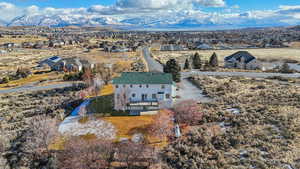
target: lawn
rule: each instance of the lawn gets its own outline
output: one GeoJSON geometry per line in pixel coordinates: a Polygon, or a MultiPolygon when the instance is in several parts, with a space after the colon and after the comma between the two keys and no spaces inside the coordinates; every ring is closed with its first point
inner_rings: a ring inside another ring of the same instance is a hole
{"type": "Polygon", "coordinates": [[[164,147],[167,143],[166,139],[163,139],[163,141],[159,138],[155,137],[148,133],[148,129],[150,125],[154,122],[154,116],[127,116],[125,117],[104,117],[103,120],[105,120],[111,123],[116,127],[117,131],[117,139],[124,138],[126,138],[131,139],[134,134],[136,134],[140,133],[144,135],[149,144],[160,147],[164,147]]]}

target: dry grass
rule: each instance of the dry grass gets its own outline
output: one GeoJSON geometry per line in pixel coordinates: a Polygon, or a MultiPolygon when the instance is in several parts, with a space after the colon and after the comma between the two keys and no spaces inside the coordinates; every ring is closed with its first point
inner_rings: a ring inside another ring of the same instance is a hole
{"type": "Polygon", "coordinates": [[[24,42],[34,42],[32,43],[39,41],[47,41],[48,39],[44,37],[36,36],[30,36],[30,35],[19,37],[14,38],[11,36],[7,35],[2,38],[0,38],[0,44],[11,43],[16,43],[20,44],[24,42]]]}
{"type": "Polygon", "coordinates": [[[164,63],[170,58],[174,58],[178,59],[181,63],[184,63],[185,59],[190,56],[194,54],[197,52],[205,58],[203,59],[207,59],[214,53],[212,52],[216,52],[219,58],[219,61],[222,65],[224,61],[224,57],[228,56],[238,51],[247,51],[259,59],[266,60],[272,60],[276,61],[287,60],[295,60],[299,62],[300,62],[300,49],[298,48],[276,48],[274,49],[251,49],[231,50],[211,50],[191,51],[168,52],[154,51],[153,53],[156,58],[164,63]]]}
{"type": "Polygon", "coordinates": [[[154,116],[128,116],[124,117],[106,117],[102,119],[105,120],[111,123],[116,127],[117,131],[117,139],[124,138],[126,138],[131,139],[133,135],[137,133],[141,133],[145,135],[147,140],[149,141],[149,144],[160,147],[163,147],[167,145],[166,137],[162,140],[158,138],[153,136],[149,133],[148,132],[148,128],[154,121],[154,116]]]}
{"type": "Polygon", "coordinates": [[[110,84],[105,86],[104,86],[100,92],[100,96],[104,96],[111,95],[114,93],[114,88],[112,84],[110,84]]]}
{"type": "Polygon", "coordinates": [[[66,141],[66,138],[62,136],[61,136],[57,138],[53,141],[53,144],[50,144],[48,148],[51,150],[62,150],[64,149],[64,145],[66,141]]]}
{"type": "Polygon", "coordinates": [[[0,84],[0,89],[2,88],[4,89],[20,86],[35,82],[39,82],[42,81],[47,80],[62,79],[63,75],[64,74],[57,74],[56,72],[52,72],[50,73],[42,74],[32,75],[26,78],[24,78],[17,80],[11,81],[8,83],[4,84],[0,84]]]}
{"type": "Polygon", "coordinates": [[[80,53],[80,57],[96,61],[96,62],[101,63],[113,64],[121,60],[122,61],[131,61],[135,60],[141,56],[137,53],[139,52],[123,52],[121,53],[105,52],[98,49],[93,49],[89,51],[91,52],[86,52],[80,53]]]}
{"type": "Polygon", "coordinates": [[[85,124],[89,121],[89,117],[88,116],[84,116],[86,117],[82,117],[81,120],[80,118],[78,122],[81,124],[85,124]]]}

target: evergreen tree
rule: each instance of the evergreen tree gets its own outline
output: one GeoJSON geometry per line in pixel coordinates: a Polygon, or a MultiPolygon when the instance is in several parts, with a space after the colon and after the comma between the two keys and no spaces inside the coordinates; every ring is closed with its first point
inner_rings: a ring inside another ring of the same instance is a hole
{"type": "Polygon", "coordinates": [[[280,71],[282,73],[292,73],[293,72],[290,68],[290,66],[286,63],[284,63],[281,68],[280,71]]]}
{"type": "Polygon", "coordinates": [[[193,58],[193,68],[196,69],[201,69],[202,65],[201,59],[199,53],[195,53],[195,54],[193,58]]]}
{"type": "Polygon", "coordinates": [[[175,59],[169,59],[171,60],[167,61],[166,65],[164,67],[164,72],[167,73],[171,73],[173,78],[173,81],[178,82],[180,82],[181,78],[181,74],[180,73],[181,69],[179,65],[175,59]]]}
{"type": "Polygon", "coordinates": [[[214,52],[212,56],[210,57],[209,64],[211,67],[218,67],[218,58],[216,53],[214,52]]]}
{"type": "Polygon", "coordinates": [[[185,71],[186,69],[190,69],[190,64],[188,59],[186,59],[184,66],[185,71]]]}

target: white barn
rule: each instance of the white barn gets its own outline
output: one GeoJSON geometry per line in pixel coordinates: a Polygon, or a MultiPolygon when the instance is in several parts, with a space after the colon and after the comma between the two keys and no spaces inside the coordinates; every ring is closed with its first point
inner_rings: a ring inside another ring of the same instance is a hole
{"type": "Polygon", "coordinates": [[[126,110],[136,112],[157,110],[163,108],[168,108],[172,107],[176,94],[176,85],[172,79],[172,75],[167,73],[142,72],[127,72],[122,74],[120,77],[113,79],[114,89],[115,87],[114,102],[114,106],[115,110],[126,110]]]}

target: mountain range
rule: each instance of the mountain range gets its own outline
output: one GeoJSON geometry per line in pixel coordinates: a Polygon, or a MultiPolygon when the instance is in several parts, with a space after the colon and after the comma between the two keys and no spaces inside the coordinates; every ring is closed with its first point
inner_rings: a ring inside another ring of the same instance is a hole
{"type": "Polygon", "coordinates": [[[111,15],[79,15],[64,14],[46,15],[41,14],[37,15],[25,15],[17,17],[8,23],[0,20],[0,26],[42,26],[57,27],[72,26],[70,25],[79,26],[107,26],[112,28],[137,30],[142,29],[163,30],[164,29],[205,29],[232,29],[239,28],[256,27],[279,26],[286,26],[285,24],[280,22],[268,23],[260,22],[256,20],[247,20],[243,21],[229,20],[219,20],[215,18],[211,18],[197,19],[193,17],[177,16],[176,17],[166,16],[159,18],[150,16],[146,16],[124,17],[124,18],[111,15]]]}

